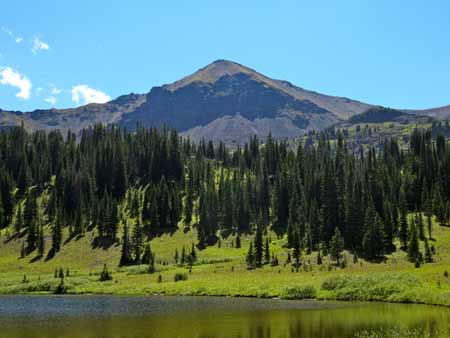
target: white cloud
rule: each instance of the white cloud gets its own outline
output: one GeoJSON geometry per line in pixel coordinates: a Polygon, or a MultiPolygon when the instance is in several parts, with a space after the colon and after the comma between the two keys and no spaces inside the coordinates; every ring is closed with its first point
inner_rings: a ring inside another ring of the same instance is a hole
{"type": "Polygon", "coordinates": [[[2,25],[1,30],[13,39],[14,39],[15,42],[19,44],[22,42],[23,42],[23,37],[19,36],[16,36],[13,32],[13,31],[3,26],[2,25]]]}
{"type": "Polygon", "coordinates": [[[43,88],[41,87],[37,87],[35,91],[35,95],[38,96],[40,96],[41,92],[42,94],[43,88]]]}
{"type": "Polygon", "coordinates": [[[110,101],[111,97],[105,93],[101,91],[91,88],[86,85],[77,85],[72,88],[72,100],[77,104],[100,103],[104,103],[110,101]]]}
{"type": "Polygon", "coordinates": [[[44,41],[40,40],[40,38],[35,36],[33,39],[33,44],[31,50],[33,54],[37,54],[38,51],[45,50],[49,50],[50,48],[50,46],[46,43],[44,41]]]}
{"type": "Polygon", "coordinates": [[[46,98],[45,97],[44,101],[49,103],[53,105],[57,102],[57,98],[53,96],[50,96],[46,98]]]}
{"type": "Polygon", "coordinates": [[[17,71],[9,67],[4,68],[0,68],[0,74],[1,78],[0,80],[0,84],[13,86],[19,88],[20,90],[16,95],[16,97],[26,100],[30,98],[30,94],[32,86],[31,81],[24,75],[22,75],[17,71]]]}
{"type": "Polygon", "coordinates": [[[57,95],[61,93],[62,91],[63,90],[58,88],[53,85],[51,85],[51,94],[53,95],[57,95]]]}
{"type": "Polygon", "coordinates": [[[64,91],[61,89],[56,87],[54,84],[50,84],[49,94],[48,95],[44,100],[44,101],[53,105],[55,105],[58,100],[57,96],[64,91]]]}

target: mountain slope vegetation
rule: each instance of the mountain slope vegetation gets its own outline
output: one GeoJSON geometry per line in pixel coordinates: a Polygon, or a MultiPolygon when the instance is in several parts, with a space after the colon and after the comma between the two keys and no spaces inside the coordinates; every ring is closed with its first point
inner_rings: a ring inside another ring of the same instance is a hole
{"type": "Polygon", "coordinates": [[[78,143],[73,133],[64,138],[59,131],[29,133],[22,127],[3,131],[0,135],[0,223],[1,227],[0,268],[5,274],[0,286],[1,292],[156,292],[228,295],[284,296],[290,298],[330,298],[426,302],[447,305],[450,288],[447,269],[450,259],[448,250],[450,209],[450,147],[439,132],[434,138],[430,130],[413,130],[407,150],[402,150],[395,139],[386,140],[379,150],[371,147],[357,155],[347,148],[345,135],[339,132],[336,142],[331,142],[328,133],[322,133],[317,144],[292,147],[289,143],[269,138],[263,145],[255,138],[242,148],[230,152],[223,144],[203,143],[195,144],[180,137],[175,130],[138,128],[135,134],[113,127],[96,125],[93,129],[84,130],[78,143]],[[399,271],[394,283],[382,272],[399,271]],[[382,289],[362,291],[369,283],[377,283],[382,289]]]}

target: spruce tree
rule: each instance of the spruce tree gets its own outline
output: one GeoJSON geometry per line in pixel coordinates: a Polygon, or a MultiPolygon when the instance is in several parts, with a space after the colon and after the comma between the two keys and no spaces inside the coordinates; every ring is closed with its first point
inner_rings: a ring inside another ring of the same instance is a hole
{"type": "Polygon", "coordinates": [[[45,241],[44,234],[44,230],[42,225],[40,225],[38,231],[38,237],[37,242],[38,242],[37,246],[38,252],[38,254],[41,258],[44,254],[45,248],[45,241]]]}
{"type": "Polygon", "coordinates": [[[149,264],[150,262],[150,258],[152,254],[152,253],[151,249],[150,244],[145,245],[145,246],[141,261],[142,264],[149,264]]]}
{"type": "Polygon", "coordinates": [[[177,263],[178,265],[179,259],[178,249],[175,249],[174,260],[176,265],[177,263]]]}
{"type": "Polygon", "coordinates": [[[420,258],[419,237],[415,222],[411,220],[410,225],[409,235],[408,250],[408,257],[411,262],[419,262],[420,258]]]}
{"type": "Polygon", "coordinates": [[[432,237],[433,239],[432,234],[433,226],[432,221],[432,217],[429,213],[429,215],[427,215],[427,225],[428,233],[428,237],[431,241],[432,237]]]}
{"type": "Polygon", "coordinates": [[[270,260],[270,247],[269,240],[267,237],[265,242],[264,249],[264,264],[269,264],[270,260]]]}
{"type": "Polygon", "coordinates": [[[421,213],[417,213],[415,217],[416,227],[418,231],[420,241],[425,239],[425,232],[423,218],[421,213]]]}
{"type": "Polygon", "coordinates": [[[400,195],[400,204],[399,211],[400,217],[399,236],[401,244],[403,249],[406,249],[408,245],[409,233],[409,229],[407,213],[406,199],[405,198],[403,188],[400,195]]]}
{"type": "Polygon", "coordinates": [[[342,254],[342,252],[344,249],[344,240],[338,227],[336,227],[334,233],[334,234],[330,241],[330,250],[331,258],[336,261],[339,266],[340,259],[342,254]]]}
{"type": "Polygon", "coordinates": [[[298,270],[301,265],[301,253],[300,236],[297,230],[294,234],[293,245],[293,251],[294,267],[298,270]]]}
{"type": "Polygon", "coordinates": [[[240,236],[238,233],[235,240],[235,248],[240,248],[241,246],[241,241],[240,236]]]}
{"type": "Polygon", "coordinates": [[[27,229],[27,247],[29,251],[32,251],[36,248],[38,235],[37,220],[37,205],[35,193],[34,189],[29,192],[25,202],[24,215],[24,224],[27,229]]]}
{"type": "Polygon", "coordinates": [[[134,256],[134,263],[137,264],[141,264],[141,258],[143,243],[143,236],[144,238],[143,230],[142,226],[138,218],[137,220],[133,230],[132,240],[132,244],[134,256]]]}
{"type": "Polygon", "coordinates": [[[256,231],[254,241],[254,257],[255,265],[256,267],[260,267],[262,266],[263,254],[263,242],[261,225],[258,222],[256,229],[256,231]]]}
{"type": "Polygon", "coordinates": [[[249,248],[246,257],[247,269],[254,269],[255,265],[255,258],[253,246],[253,242],[251,240],[249,246],[249,248]]]}
{"type": "Polygon", "coordinates": [[[52,227],[52,246],[51,251],[52,249],[53,254],[55,254],[60,251],[62,240],[62,230],[60,222],[60,217],[56,215],[55,221],[52,227]]]}
{"type": "Polygon", "coordinates": [[[190,255],[189,255],[191,266],[195,261],[196,263],[197,258],[197,254],[195,249],[195,245],[192,243],[190,255]]]}
{"type": "Polygon", "coordinates": [[[366,231],[364,236],[362,246],[364,255],[367,260],[374,260],[382,257],[384,253],[385,247],[385,235],[382,228],[381,221],[377,213],[368,213],[365,220],[366,226],[366,231]]]}
{"type": "Polygon", "coordinates": [[[323,261],[322,263],[322,256],[321,258],[320,250],[318,250],[317,255],[316,261],[317,265],[322,265],[323,261]]]}
{"type": "Polygon", "coordinates": [[[23,221],[23,216],[21,203],[19,203],[18,206],[17,210],[16,215],[15,229],[16,233],[20,233],[21,229],[22,229],[24,220],[23,221]]]}
{"type": "Polygon", "coordinates": [[[131,248],[131,243],[130,243],[128,227],[127,223],[125,222],[123,230],[122,243],[121,256],[119,266],[124,266],[128,265],[132,263],[131,248]]]}

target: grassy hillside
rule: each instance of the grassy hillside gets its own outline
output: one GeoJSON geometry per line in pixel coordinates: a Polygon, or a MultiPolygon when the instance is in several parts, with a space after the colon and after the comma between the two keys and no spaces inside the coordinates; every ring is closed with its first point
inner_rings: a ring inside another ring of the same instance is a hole
{"type": "MultiPolygon", "coordinates": [[[[450,306],[450,279],[444,271],[450,271],[450,228],[434,224],[434,231],[436,254],[433,261],[418,268],[406,260],[406,255],[401,249],[386,257],[386,261],[381,263],[369,263],[359,258],[355,263],[353,255],[345,253],[346,268],[336,266],[325,256],[322,265],[316,265],[317,252],[302,257],[303,265],[297,273],[290,264],[285,264],[287,256],[285,247],[286,238],[277,238],[274,233],[269,233],[271,249],[280,262],[279,266],[265,265],[262,269],[247,270],[245,257],[251,237],[242,237],[242,248],[233,248],[234,236],[223,239],[217,244],[197,252],[198,259],[190,271],[187,266],[176,265],[173,258],[176,248],[180,254],[183,246],[190,250],[191,246],[197,239],[195,230],[185,231],[180,229],[171,234],[165,234],[151,240],[150,244],[158,262],[155,273],[149,274],[145,265],[120,268],[118,264],[120,255],[120,245],[116,244],[107,248],[91,246],[95,232],[88,232],[82,237],[73,239],[65,243],[61,251],[51,260],[36,259],[34,252],[22,259],[20,254],[23,239],[8,236],[14,229],[2,229],[0,244],[0,293],[54,292],[61,279],[54,277],[55,269],[69,270],[69,276],[64,278],[68,293],[152,294],[212,295],[265,297],[306,298],[353,300],[378,300],[398,302],[415,302],[450,306]],[[98,277],[105,263],[113,277],[112,281],[100,282],[98,277]],[[187,280],[174,282],[175,273],[186,274],[187,280]]],[[[50,234],[46,231],[46,241],[50,242],[50,234]]]]}

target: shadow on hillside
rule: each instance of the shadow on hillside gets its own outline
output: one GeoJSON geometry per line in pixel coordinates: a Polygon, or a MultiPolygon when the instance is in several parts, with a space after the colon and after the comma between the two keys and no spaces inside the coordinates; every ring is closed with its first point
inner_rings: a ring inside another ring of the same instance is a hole
{"type": "Polygon", "coordinates": [[[202,250],[207,248],[207,247],[216,245],[219,240],[219,237],[215,235],[211,236],[210,236],[202,242],[200,242],[196,245],[197,249],[202,250]]]}
{"type": "Polygon", "coordinates": [[[70,234],[68,238],[64,241],[63,245],[65,245],[69,243],[73,240],[77,241],[84,237],[84,234],[82,233],[74,233],[70,234]]]}
{"type": "Polygon", "coordinates": [[[22,230],[24,231],[16,232],[13,234],[8,236],[4,241],[5,244],[9,243],[14,240],[16,239],[20,239],[24,237],[25,236],[27,231],[26,230],[22,230]]]}
{"type": "Polygon", "coordinates": [[[113,245],[118,244],[117,241],[109,237],[105,236],[96,236],[92,241],[91,246],[93,249],[97,249],[100,248],[104,250],[106,250],[113,246],[113,245]]]}
{"type": "Polygon", "coordinates": [[[45,257],[45,262],[46,262],[52,259],[56,254],[55,250],[52,248],[47,254],[46,259],[45,257]]]}
{"type": "Polygon", "coordinates": [[[43,255],[38,255],[34,257],[30,260],[30,263],[34,263],[42,259],[43,255]]]}
{"type": "MultiPolygon", "coordinates": [[[[173,227],[169,228],[165,228],[156,230],[149,231],[146,231],[145,234],[146,235],[148,240],[152,240],[152,239],[160,237],[164,235],[169,234],[171,237],[179,228],[177,227],[173,227]]],[[[186,231],[187,230],[182,230],[186,233],[189,229],[186,231]]]]}

